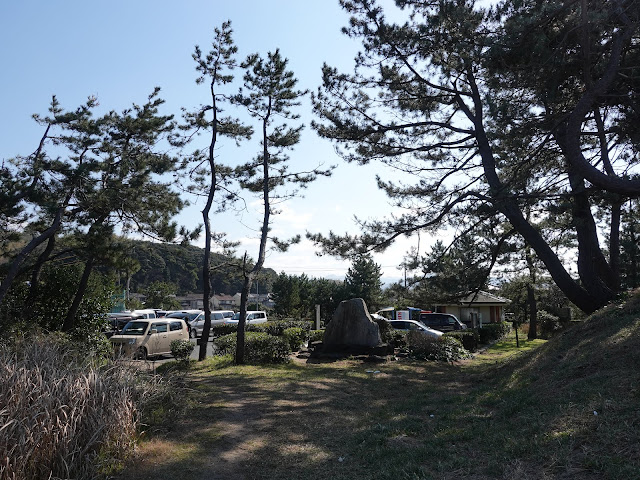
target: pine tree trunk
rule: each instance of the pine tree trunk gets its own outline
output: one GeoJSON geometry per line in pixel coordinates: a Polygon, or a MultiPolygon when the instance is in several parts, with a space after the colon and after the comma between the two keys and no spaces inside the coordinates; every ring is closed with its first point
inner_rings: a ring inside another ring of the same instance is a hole
{"type": "Polygon", "coordinates": [[[81,279],[72,304],[66,315],[62,329],[65,332],[70,332],[75,326],[75,319],[88,284],[89,278],[93,268],[94,262],[93,256],[90,256],[85,265],[81,279]]]}

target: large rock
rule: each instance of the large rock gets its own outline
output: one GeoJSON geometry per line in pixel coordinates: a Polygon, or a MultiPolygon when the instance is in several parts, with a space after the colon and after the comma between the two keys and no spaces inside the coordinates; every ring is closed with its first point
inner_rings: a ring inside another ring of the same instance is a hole
{"type": "Polygon", "coordinates": [[[366,304],[362,298],[353,299],[342,301],[336,310],[331,321],[326,327],[323,341],[324,347],[330,349],[338,347],[358,346],[359,347],[375,347],[381,344],[381,339],[378,325],[371,319],[366,304]]]}

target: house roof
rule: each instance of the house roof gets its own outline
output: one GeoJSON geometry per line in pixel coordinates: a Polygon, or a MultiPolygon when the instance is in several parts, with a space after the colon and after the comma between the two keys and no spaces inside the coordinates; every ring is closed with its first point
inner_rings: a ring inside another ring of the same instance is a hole
{"type": "Polygon", "coordinates": [[[451,301],[442,305],[466,305],[470,304],[475,305],[481,304],[486,305],[504,305],[512,302],[511,301],[502,297],[483,291],[479,291],[477,294],[473,293],[461,298],[457,301],[451,301]]]}
{"type": "Polygon", "coordinates": [[[213,297],[219,300],[227,300],[229,301],[234,299],[234,297],[229,295],[223,294],[219,294],[217,295],[213,295],[213,297]]]}

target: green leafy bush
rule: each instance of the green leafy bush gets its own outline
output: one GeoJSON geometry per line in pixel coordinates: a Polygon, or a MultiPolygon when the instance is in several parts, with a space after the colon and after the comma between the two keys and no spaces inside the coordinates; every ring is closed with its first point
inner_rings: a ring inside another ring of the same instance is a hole
{"type": "Polygon", "coordinates": [[[270,321],[260,324],[249,324],[246,331],[252,331],[263,332],[275,336],[282,336],[285,330],[289,328],[300,328],[307,332],[311,331],[313,324],[313,322],[305,320],[278,320],[274,321],[270,321]]]}
{"type": "Polygon", "coordinates": [[[210,334],[213,338],[219,337],[237,332],[237,324],[219,324],[215,325],[211,325],[210,334]]]}
{"type": "Polygon", "coordinates": [[[180,361],[184,361],[188,359],[195,348],[194,344],[187,340],[173,340],[170,345],[171,353],[176,359],[180,361]]]}
{"type": "Polygon", "coordinates": [[[297,351],[307,340],[309,336],[309,331],[303,329],[299,327],[292,327],[284,330],[282,335],[292,351],[297,351]]]}
{"type": "Polygon", "coordinates": [[[485,324],[482,328],[478,329],[480,343],[485,344],[490,342],[501,338],[508,334],[511,329],[511,324],[507,322],[502,322],[500,323],[495,323],[485,324]]]}
{"type": "MultiPolygon", "coordinates": [[[[262,332],[252,332],[250,331],[245,333],[245,348],[244,355],[247,363],[284,363],[288,361],[291,350],[286,340],[282,337],[275,336],[262,332]]],[[[217,353],[223,355],[230,354],[234,355],[236,350],[237,340],[237,334],[228,334],[214,340],[214,344],[218,349],[217,353]]]]}
{"type": "Polygon", "coordinates": [[[560,318],[544,310],[540,310],[537,314],[537,318],[540,329],[540,333],[543,338],[548,338],[552,336],[561,330],[562,326],[560,318]]]}
{"type": "Polygon", "coordinates": [[[442,361],[451,362],[470,357],[469,353],[456,338],[444,336],[439,338],[431,337],[415,331],[410,331],[407,335],[407,339],[410,356],[416,359],[435,361],[442,361]]]}
{"type": "Polygon", "coordinates": [[[454,338],[458,340],[467,351],[474,352],[477,350],[479,341],[479,335],[477,331],[473,329],[469,329],[465,330],[449,332],[445,333],[444,336],[454,338]]]}
{"type": "Polygon", "coordinates": [[[318,341],[323,341],[324,337],[325,329],[320,329],[322,330],[310,330],[309,333],[309,337],[308,342],[310,343],[318,341]]]}

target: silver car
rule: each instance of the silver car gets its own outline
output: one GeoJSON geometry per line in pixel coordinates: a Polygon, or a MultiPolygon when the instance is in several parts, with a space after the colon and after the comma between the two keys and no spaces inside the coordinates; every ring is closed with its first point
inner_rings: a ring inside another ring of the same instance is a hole
{"type": "MultiPolygon", "coordinates": [[[[234,316],[234,312],[230,310],[217,310],[215,311],[211,311],[211,326],[227,323],[225,322],[234,316]]],[[[191,321],[191,328],[190,333],[192,338],[200,337],[203,331],[205,318],[204,313],[201,313],[191,321]]]]}
{"type": "Polygon", "coordinates": [[[404,331],[417,331],[431,337],[438,338],[442,336],[443,332],[433,329],[427,327],[421,323],[417,321],[413,320],[389,320],[389,322],[394,329],[404,331]]]}

